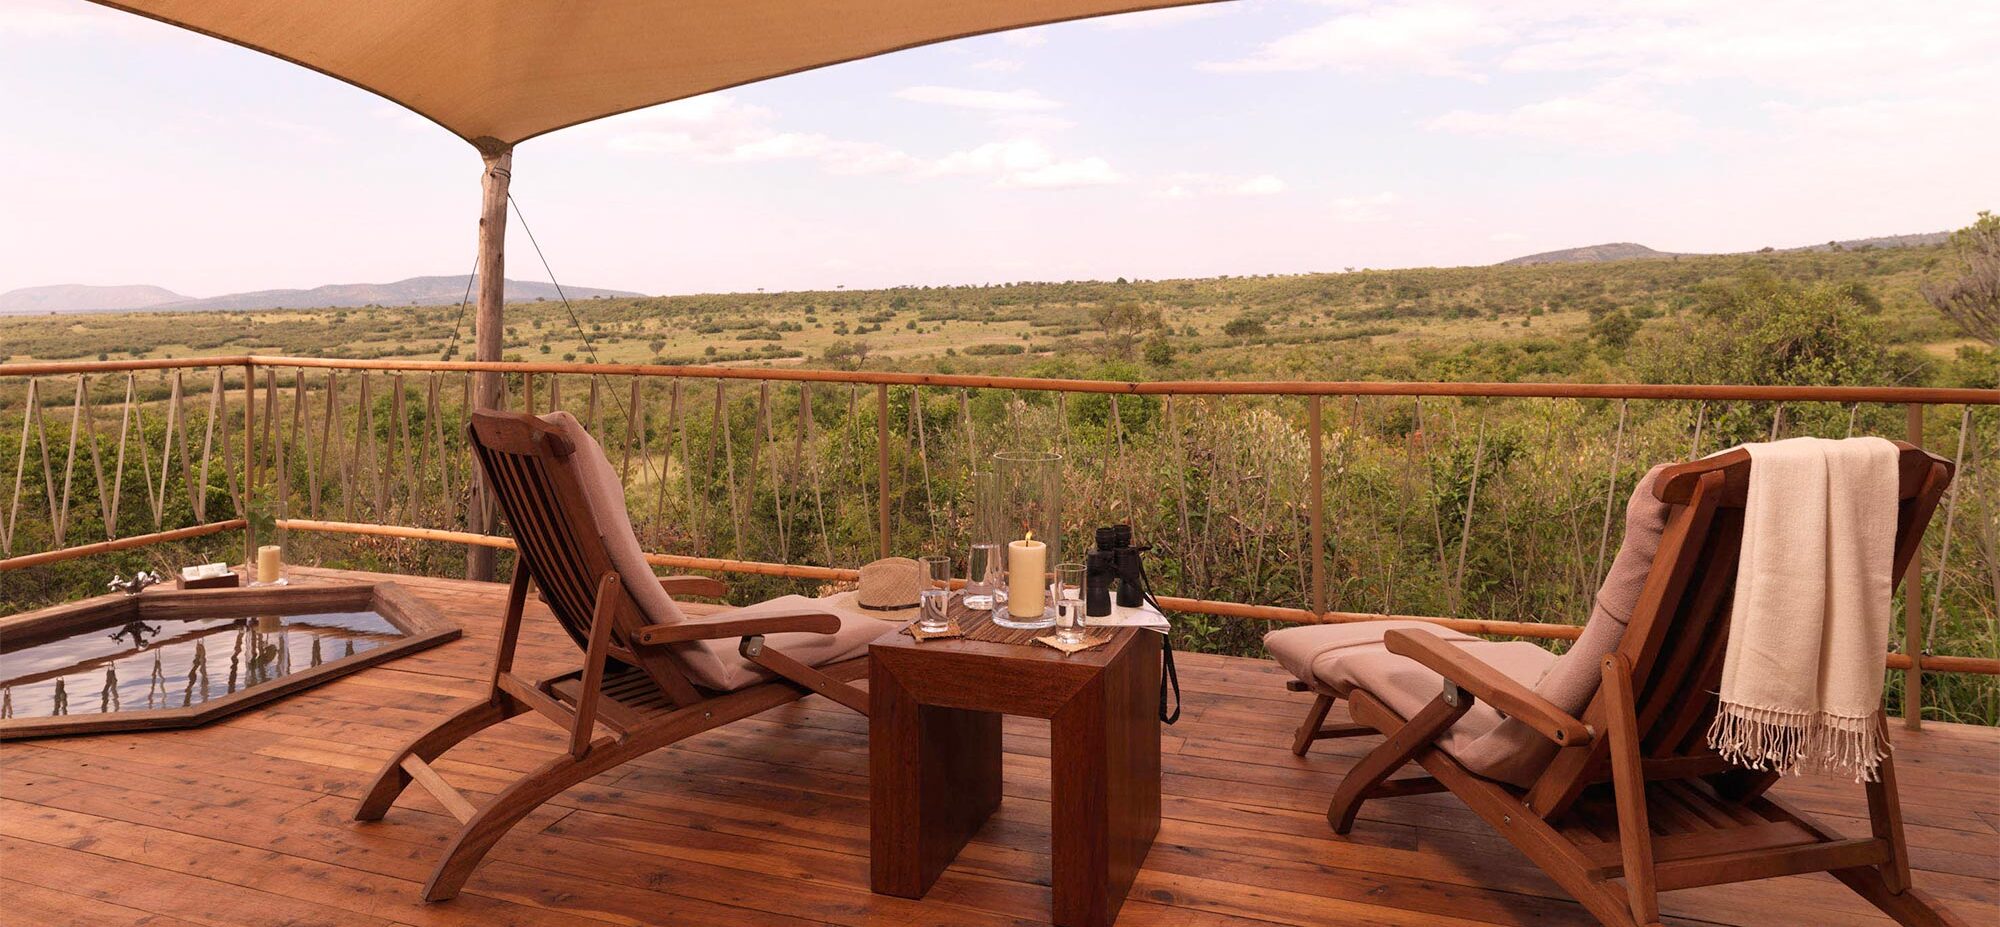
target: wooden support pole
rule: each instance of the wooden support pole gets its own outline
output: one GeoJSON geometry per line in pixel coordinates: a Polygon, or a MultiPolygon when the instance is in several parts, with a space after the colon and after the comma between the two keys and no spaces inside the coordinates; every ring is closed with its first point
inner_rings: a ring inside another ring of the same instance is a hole
{"type": "MultiPolygon", "coordinates": [[[[255,494],[257,479],[257,464],[255,450],[255,407],[256,371],[254,366],[246,362],[243,368],[245,380],[243,386],[244,415],[243,458],[243,500],[246,514],[257,504],[255,494]]],[[[246,521],[246,529],[244,533],[244,562],[247,568],[255,568],[255,548],[259,540],[246,521]]]]}
{"type": "Polygon", "coordinates": [[[1322,397],[1312,396],[1308,398],[1307,423],[1309,438],[1309,533],[1312,552],[1311,577],[1311,592],[1312,610],[1317,613],[1326,612],[1326,556],[1324,530],[1324,456],[1322,428],[1322,397]]]}
{"type": "MultiPolygon", "coordinates": [[[[482,204],[478,233],[478,288],[474,336],[476,361],[500,361],[504,336],[504,241],[512,157],[512,146],[484,136],[474,142],[483,159],[482,204]]],[[[468,508],[468,526],[474,533],[491,534],[498,527],[495,506],[482,476],[475,467],[475,487],[468,508]]],[[[493,409],[500,408],[504,375],[497,370],[482,370],[474,375],[474,408],[493,409]]],[[[492,548],[481,546],[467,547],[467,579],[490,581],[494,578],[494,556],[492,548]]]]}
{"type": "Polygon", "coordinates": [[[879,557],[891,556],[890,506],[888,492],[889,448],[889,393],[887,384],[877,384],[878,427],[877,432],[877,492],[879,557]]]}
{"type": "MultiPolygon", "coordinates": [[[[1920,545],[1912,556],[1903,579],[1905,632],[1904,650],[1910,661],[1910,666],[1904,670],[1904,720],[1907,730],[1920,730],[1922,725],[1923,683],[1923,613],[1921,597],[1922,583],[1922,550],[1920,545]]],[[[1922,447],[1924,439],[1925,405],[1910,402],[1906,407],[1907,442],[1922,447]]]]}

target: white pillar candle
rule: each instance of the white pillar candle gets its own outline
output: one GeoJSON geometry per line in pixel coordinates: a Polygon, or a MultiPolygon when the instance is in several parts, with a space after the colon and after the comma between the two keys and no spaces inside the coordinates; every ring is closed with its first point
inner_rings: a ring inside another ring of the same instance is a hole
{"type": "Polygon", "coordinates": [[[1010,541],[1008,552],[1008,610],[1011,614],[1028,618],[1038,618],[1044,610],[1047,557],[1047,544],[1034,540],[1031,530],[1023,540],[1010,541]]]}
{"type": "Polygon", "coordinates": [[[273,583],[279,579],[281,566],[281,547],[277,545],[265,545],[257,548],[256,581],[260,583],[273,583]]]}

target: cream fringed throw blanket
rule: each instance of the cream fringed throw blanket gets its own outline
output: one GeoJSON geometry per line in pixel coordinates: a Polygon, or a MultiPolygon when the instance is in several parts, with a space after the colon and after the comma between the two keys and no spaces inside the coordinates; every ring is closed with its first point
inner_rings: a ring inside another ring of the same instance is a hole
{"type": "Polygon", "coordinates": [[[1892,568],[1898,509],[1898,449],[1879,437],[1836,440],[1797,438],[1777,442],[1747,444],[1752,460],[1739,565],[1720,692],[1721,704],[1707,740],[1722,756],[1745,767],[1797,774],[1821,772],[1872,781],[1888,748],[1879,721],[1884,680],[1884,658],[1891,624],[1892,568]]]}

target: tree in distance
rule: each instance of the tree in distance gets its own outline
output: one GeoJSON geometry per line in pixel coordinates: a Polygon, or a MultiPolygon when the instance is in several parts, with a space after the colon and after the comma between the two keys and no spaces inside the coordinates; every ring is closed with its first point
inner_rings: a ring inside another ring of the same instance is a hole
{"type": "Polygon", "coordinates": [[[2000,218],[1989,211],[1981,211],[1972,225],[1953,233],[1949,242],[1958,263],[1958,278],[1942,282],[1926,282],[1920,289],[1926,300],[1969,335],[2000,348],[2000,218]]]}

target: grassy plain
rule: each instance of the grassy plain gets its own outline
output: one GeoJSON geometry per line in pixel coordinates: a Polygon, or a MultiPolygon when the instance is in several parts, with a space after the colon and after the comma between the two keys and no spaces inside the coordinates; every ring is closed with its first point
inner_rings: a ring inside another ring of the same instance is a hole
{"type": "MultiPolygon", "coordinates": [[[[836,367],[1122,379],[1342,379],[2000,386],[2000,360],[1928,307],[1918,287],[1949,269],[1944,248],[1921,247],[1533,266],[1424,269],[1282,276],[652,297],[510,304],[505,352],[508,359],[836,367]]],[[[1331,607],[1570,623],[1581,620],[1611,552],[1625,495],[1648,465],[1775,434],[1903,433],[1902,408],[1870,406],[1383,399],[1331,401],[1326,409],[1331,607]]],[[[1078,550],[1094,524],[1130,520],[1155,546],[1152,571],[1163,593],[1296,606],[1310,601],[1303,402],[1265,399],[1126,400],[1115,408],[1103,397],[897,389],[891,395],[893,544],[900,553],[963,551],[971,520],[971,474],[992,451],[1023,434],[1066,453],[1065,539],[1078,550]]],[[[815,390],[809,421],[796,387],[737,384],[718,400],[704,381],[603,381],[598,435],[627,465],[630,500],[649,550],[853,566],[874,554],[874,408],[845,390],[815,390]]],[[[470,355],[469,313],[447,306],[0,317],[0,356],[15,361],[240,354],[429,359],[470,355]]],[[[1930,416],[1925,444],[1947,455],[1966,445],[1951,550],[1931,531],[1931,651],[1968,656],[2000,656],[2000,477],[1992,410],[1938,409],[1930,416]]],[[[406,483],[383,475],[414,452],[394,423],[393,387],[380,376],[364,407],[352,376],[332,389],[336,440],[318,449],[327,518],[459,528],[467,477],[462,450],[406,483]]],[[[82,594],[112,569],[168,566],[230,550],[220,541],[95,558],[9,576],[0,611],[82,594]]],[[[55,452],[48,469],[21,445],[23,383],[0,368],[0,461],[26,460],[25,486],[59,485],[73,379],[42,382],[43,435],[55,452]]],[[[302,557],[333,565],[451,574],[462,553],[445,545],[315,535],[289,540],[302,557]]],[[[173,484],[164,516],[153,519],[130,481],[117,518],[121,535],[192,522],[188,500],[201,495],[212,514],[237,506],[221,466],[194,488],[173,484]]],[[[1934,718],[2000,720],[2000,689],[1984,678],[1940,675],[1924,704],[1934,718]]],[[[1182,647],[1257,653],[1258,624],[1186,615],[1178,626],[1182,647]]],[[[423,375],[402,382],[412,432],[452,437],[463,418],[454,374],[432,419],[423,375]]],[[[163,447],[165,376],[135,378],[151,446],[163,447]]],[[[30,492],[14,553],[50,546],[53,537],[30,492]]],[[[187,413],[197,450],[206,424],[207,372],[187,378],[187,413]]],[[[307,423],[319,421],[328,381],[311,373],[299,398],[307,423]]],[[[292,511],[307,509],[302,453],[287,461],[292,511]]],[[[103,529],[92,504],[73,509],[70,544],[103,529]]],[[[123,377],[90,384],[100,410],[122,402],[123,377]]],[[[223,446],[242,424],[233,402],[216,419],[223,446]]],[[[742,597],[793,590],[779,582],[745,578],[742,597]]],[[[577,409],[590,381],[564,380],[565,404],[577,409]]],[[[95,499],[95,474],[76,467],[79,498],[95,499]]],[[[300,381],[281,374],[282,400],[300,381]]]]}
{"type": "MultiPolygon", "coordinates": [[[[1355,375],[1417,373],[1424,358],[1474,345],[1586,343],[1592,323],[1607,313],[1625,312],[1642,322],[1689,309],[1705,284],[1759,272],[1788,280],[1861,282],[1879,299],[1888,340],[1946,360],[1966,340],[1924,303],[1916,288],[1945,260],[1941,247],[1850,252],[1785,253],[1522,267],[1480,267],[1160,281],[1027,283],[991,286],[724,294],[509,304],[506,355],[512,359],[682,363],[820,363],[836,344],[864,344],[867,365],[975,370],[1016,369],[1050,357],[1103,358],[1106,354],[1094,311],[1117,303],[1159,310],[1162,326],[1138,331],[1135,346],[1157,335],[1172,346],[1173,360],[1153,365],[1155,375],[1349,375],[1298,368],[1314,361],[1339,361],[1355,375]],[[1025,354],[978,354],[1020,346],[1025,354]]],[[[457,306],[336,309],[277,308],[255,312],[129,313],[0,317],[0,345],[11,360],[167,357],[255,353],[372,358],[445,356],[469,354],[470,314],[457,306]]]]}

